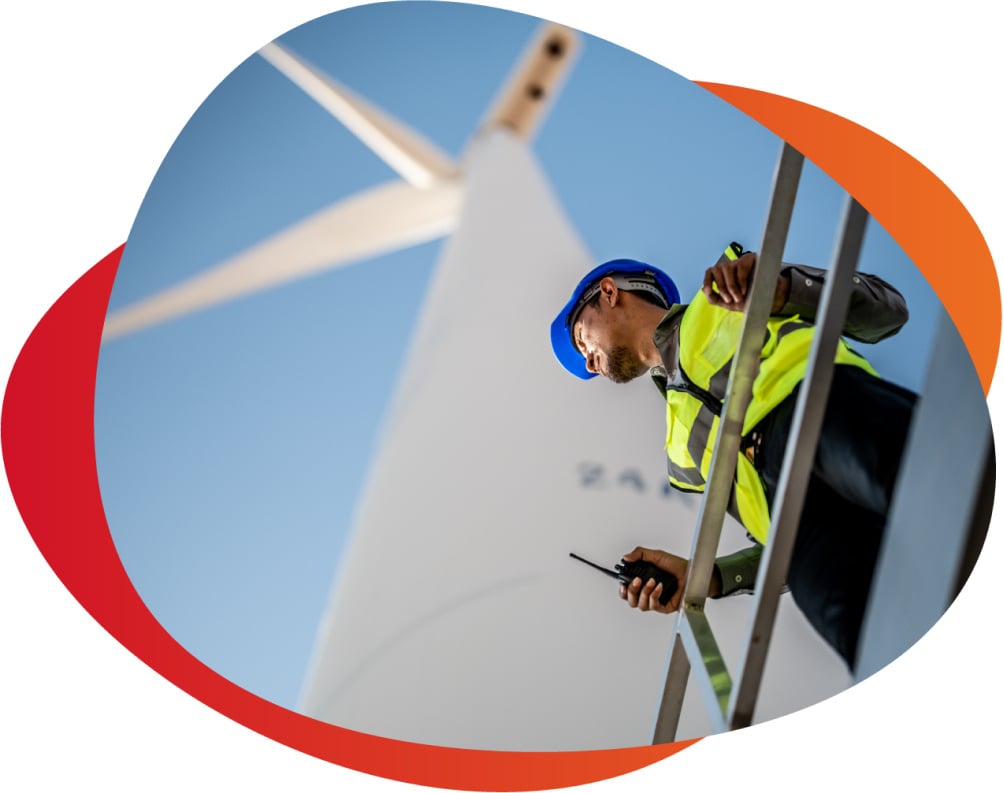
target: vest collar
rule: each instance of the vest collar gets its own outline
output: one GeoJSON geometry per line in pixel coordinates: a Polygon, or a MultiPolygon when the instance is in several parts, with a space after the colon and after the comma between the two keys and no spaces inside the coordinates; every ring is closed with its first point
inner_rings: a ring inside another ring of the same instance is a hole
{"type": "Polygon", "coordinates": [[[683,314],[687,307],[687,304],[673,304],[660,322],[653,334],[653,340],[662,360],[662,365],[653,367],[650,372],[653,382],[664,396],[669,386],[683,381],[679,371],[679,329],[683,314]]]}

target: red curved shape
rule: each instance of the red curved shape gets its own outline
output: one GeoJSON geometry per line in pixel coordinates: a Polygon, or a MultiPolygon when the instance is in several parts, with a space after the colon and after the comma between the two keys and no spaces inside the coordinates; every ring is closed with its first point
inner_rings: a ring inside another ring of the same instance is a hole
{"type": "Polygon", "coordinates": [[[533,790],[583,784],[623,774],[673,754],[694,741],[614,750],[524,753],[465,750],[408,743],[351,731],[292,712],[236,686],[192,656],[155,620],[131,584],[114,547],[101,504],[94,452],[93,411],[97,360],[108,298],[121,254],[121,247],[96,265],[64,293],[37,325],[20,353],[7,386],[0,429],[9,483],[22,517],[40,551],[63,583],[95,620],[140,659],[185,691],[237,722],[303,752],[357,770],[402,781],[439,787],[474,790],[533,790]]]}
{"type": "MultiPolygon", "coordinates": [[[[4,459],[12,493],[28,530],[53,571],[87,611],[130,651],[176,685],[233,720],[300,751],[362,772],[410,783],[464,790],[536,790],[571,786],[610,778],[661,760],[694,743],[690,741],[654,746],[575,752],[490,752],[413,744],[350,731],[297,714],[243,690],[193,657],[162,628],[139,598],[119,560],[102,509],[94,455],[93,400],[100,338],[107,304],[122,248],[87,271],[45,314],[22,349],[7,385],[0,424],[4,459]]],[[[995,290],[975,293],[953,283],[952,261],[965,260],[970,277],[997,281],[986,244],[968,213],[949,190],[925,168],[895,146],[858,125],[808,105],[757,91],[718,85],[704,85],[791,142],[851,192],[888,229],[932,283],[964,336],[986,390],[992,377],[1000,336],[1000,294],[995,290]]]]}

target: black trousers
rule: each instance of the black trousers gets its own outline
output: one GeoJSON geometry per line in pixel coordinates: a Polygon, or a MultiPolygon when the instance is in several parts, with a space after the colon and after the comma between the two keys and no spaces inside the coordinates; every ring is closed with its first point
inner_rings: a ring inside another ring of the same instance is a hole
{"type": "MultiPolygon", "coordinates": [[[[890,505],[917,395],[866,373],[854,366],[836,367],[786,582],[795,602],[819,634],[842,656],[853,671],[860,631],[890,505]]],[[[798,392],[794,392],[756,427],[764,436],[756,463],[766,488],[768,504],[773,504],[798,392]]]]}

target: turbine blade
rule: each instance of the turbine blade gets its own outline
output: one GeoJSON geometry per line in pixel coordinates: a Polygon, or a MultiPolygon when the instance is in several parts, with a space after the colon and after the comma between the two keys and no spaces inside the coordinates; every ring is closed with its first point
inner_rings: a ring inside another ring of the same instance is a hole
{"type": "Polygon", "coordinates": [[[437,181],[454,175],[457,169],[450,159],[433,144],[419,134],[352,92],[347,88],[278,44],[273,42],[260,49],[259,54],[335,117],[409,183],[417,187],[429,187],[437,181]]]}
{"type": "Polygon", "coordinates": [[[186,281],[109,315],[104,326],[103,342],[289,281],[366,258],[437,238],[451,232],[456,222],[462,201],[463,187],[458,180],[448,180],[426,190],[420,190],[400,181],[381,185],[321,211],[226,261],[186,281]]]}
{"type": "Polygon", "coordinates": [[[511,129],[517,137],[527,140],[532,138],[557,94],[572,64],[580,46],[580,38],[574,31],[556,24],[545,24],[539,31],[525,51],[489,110],[482,125],[482,130],[502,126],[511,129]]]}

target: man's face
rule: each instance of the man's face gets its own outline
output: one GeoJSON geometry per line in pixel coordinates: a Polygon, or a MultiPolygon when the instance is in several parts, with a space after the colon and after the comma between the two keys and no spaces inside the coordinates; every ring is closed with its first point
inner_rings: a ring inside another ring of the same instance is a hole
{"type": "Polygon", "coordinates": [[[645,373],[648,367],[642,362],[629,344],[630,339],[622,323],[618,321],[621,315],[607,304],[602,294],[596,306],[588,305],[583,308],[573,327],[573,338],[577,348],[584,357],[587,370],[604,376],[616,383],[626,383],[645,373]]]}

